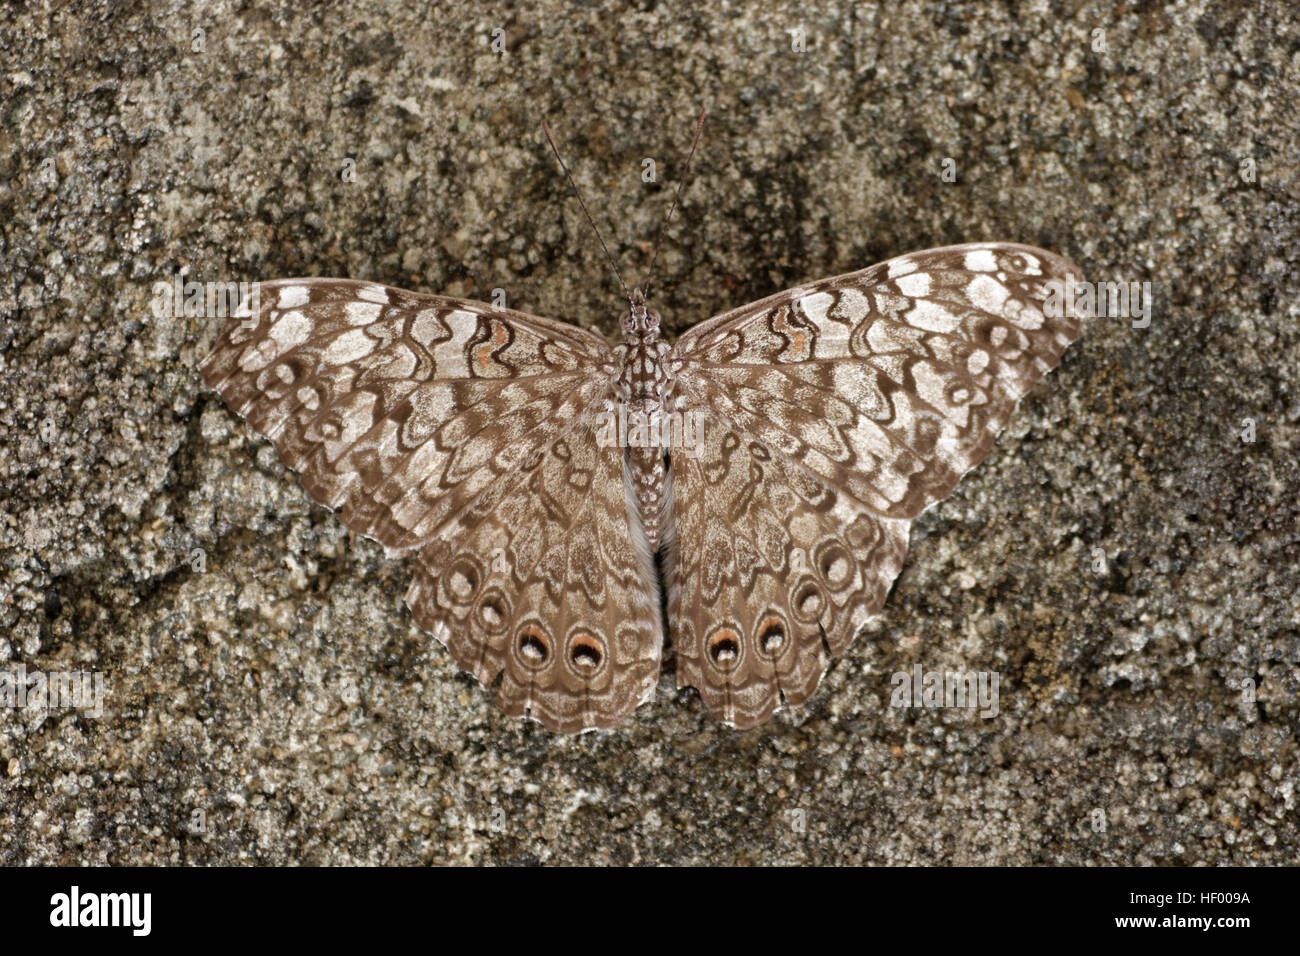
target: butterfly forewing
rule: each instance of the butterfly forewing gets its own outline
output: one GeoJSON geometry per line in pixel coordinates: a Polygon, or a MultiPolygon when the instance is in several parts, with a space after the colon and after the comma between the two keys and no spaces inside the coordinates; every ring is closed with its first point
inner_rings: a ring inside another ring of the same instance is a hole
{"type": "Polygon", "coordinates": [[[257,313],[231,321],[201,367],[206,385],[220,391],[231,407],[276,444],[287,465],[300,473],[307,492],[339,513],[345,525],[396,550],[411,550],[435,536],[515,470],[520,460],[538,452],[600,395],[609,351],[605,341],[575,328],[465,300],[420,295],[369,283],[327,279],[274,281],[255,286],[257,313]]]}
{"type": "Polygon", "coordinates": [[[985,456],[1022,395],[1056,363],[1080,330],[1076,318],[1044,315],[1049,283],[1080,279],[1076,266],[1044,250],[1012,244],[972,244],[913,253],[854,273],[808,284],[709,320],[684,334],[674,349],[678,404],[704,412],[706,451],[696,459],[673,456],[673,532],[665,561],[669,591],[669,627],[678,658],[678,684],[695,686],[709,711],[736,727],[758,724],[783,702],[796,703],[811,694],[827,663],[823,647],[840,654],[863,623],[879,611],[902,564],[910,519],[951,491],[959,478],[985,456]]]}

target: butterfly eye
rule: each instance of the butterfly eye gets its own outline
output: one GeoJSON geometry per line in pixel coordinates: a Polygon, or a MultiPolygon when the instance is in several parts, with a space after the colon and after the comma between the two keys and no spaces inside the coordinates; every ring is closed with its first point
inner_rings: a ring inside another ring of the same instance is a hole
{"type": "Polygon", "coordinates": [[[622,327],[625,332],[632,332],[634,329],[634,321],[631,314],[629,313],[622,318],[622,327]]]}
{"type": "Polygon", "coordinates": [[[649,329],[657,329],[660,325],[660,317],[658,313],[654,311],[647,311],[647,317],[646,324],[649,329]]]}

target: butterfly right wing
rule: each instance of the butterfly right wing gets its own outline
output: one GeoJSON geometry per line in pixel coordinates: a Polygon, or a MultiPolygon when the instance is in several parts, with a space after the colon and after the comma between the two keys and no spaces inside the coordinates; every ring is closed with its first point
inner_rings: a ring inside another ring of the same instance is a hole
{"type": "Polygon", "coordinates": [[[336,511],[344,524],[398,552],[420,550],[419,566],[407,599],[417,622],[446,644],[459,664],[487,684],[504,671],[500,703],[510,713],[530,713],[554,729],[575,730],[610,724],[640,703],[654,686],[662,637],[656,584],[636,549],[624,502],[621,457],[597,454],[591,411],[606,395],[612,366],[606,342],[573,326],[463,300],[419,294],[352,280],[302,279],[260,283],[249,313],[232,319],[201,366],[204,381],[275,445],[313,498],[336,511]]]}
{"type": "Polygon", "coordinates": [[[1078,267],[1051,252],[1012,243],[977,243],[911,253],[852,274],[822,280],[720,315],[685,332],[675,345],[677,404],[702,416],[703,445],[694,456],[673,454],[672,545],[664,560],[679,686],[695,686],[710,713],[740,728],[763,722],[782,703],[797,704],[813,693],[831,655],[845,651],[864,622],[879,612],[903,563],[910,520],[952,491],[961,476],[985,457],[1022,395],[1057,363],[1081,329],[1077,319],[1046,306],[1054,291],[1082,278],[1078,267]]]}

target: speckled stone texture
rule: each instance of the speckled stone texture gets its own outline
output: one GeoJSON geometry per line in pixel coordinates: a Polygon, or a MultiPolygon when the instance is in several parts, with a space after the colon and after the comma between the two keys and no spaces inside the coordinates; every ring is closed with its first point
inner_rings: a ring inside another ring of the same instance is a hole
{"type": "Polygon", "coordinates": [[[1299,27],[1293,2],[931,4],[524,4],[498,16],[474,4],[254,3],[11,3],[0,18],[0,673],[100,672],[109,690],[102,716],[0,706],[0,863],[1229,863],[1296,864],[1300,668],[1300,220],[1299,27]],[[200,387],[195,367],[224,320],[214,316],[155,317],[154,283],[332,275],[487,298],[615,334],[618,289],[540,133],[547,118],[629,278],[641,278],[702,103],[710,108],[693,182],[661,254],[658,304],[670,333],[742,301],[914,249],[985,238],[1031,242],[1071,255],[1092,279],[1152,282],[1151,324],[1094,319],[1056,372],[1028,396],[989,459],[914,527],[910,557],[878,624],[833,666],[811,704],[748,733],[731,732],[703,714],[693,691],[674,691],[670,655],[657,696],[617,731],[565,738],[505,717],[410,618],[401,601],[411,570],[310,502],[271,448],[200,387]],[[1000,714],[890,707],[891,676],[916,666],[1000,673],[1000,714]],[[642,182],[643,158],[655,159],[658,183],[642,182]]]}

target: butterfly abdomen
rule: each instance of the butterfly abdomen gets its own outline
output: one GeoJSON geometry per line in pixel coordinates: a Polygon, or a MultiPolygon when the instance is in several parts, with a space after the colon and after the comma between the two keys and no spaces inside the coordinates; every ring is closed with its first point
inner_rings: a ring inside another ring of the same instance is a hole
{"type": "Polygon", "coordinates": [[[652,553],[658,549],[663,522],[665,474],[663,450],[658,447],[630,447],[625,463],[629,493],[633,496],[636,512],[652,553]]]}

